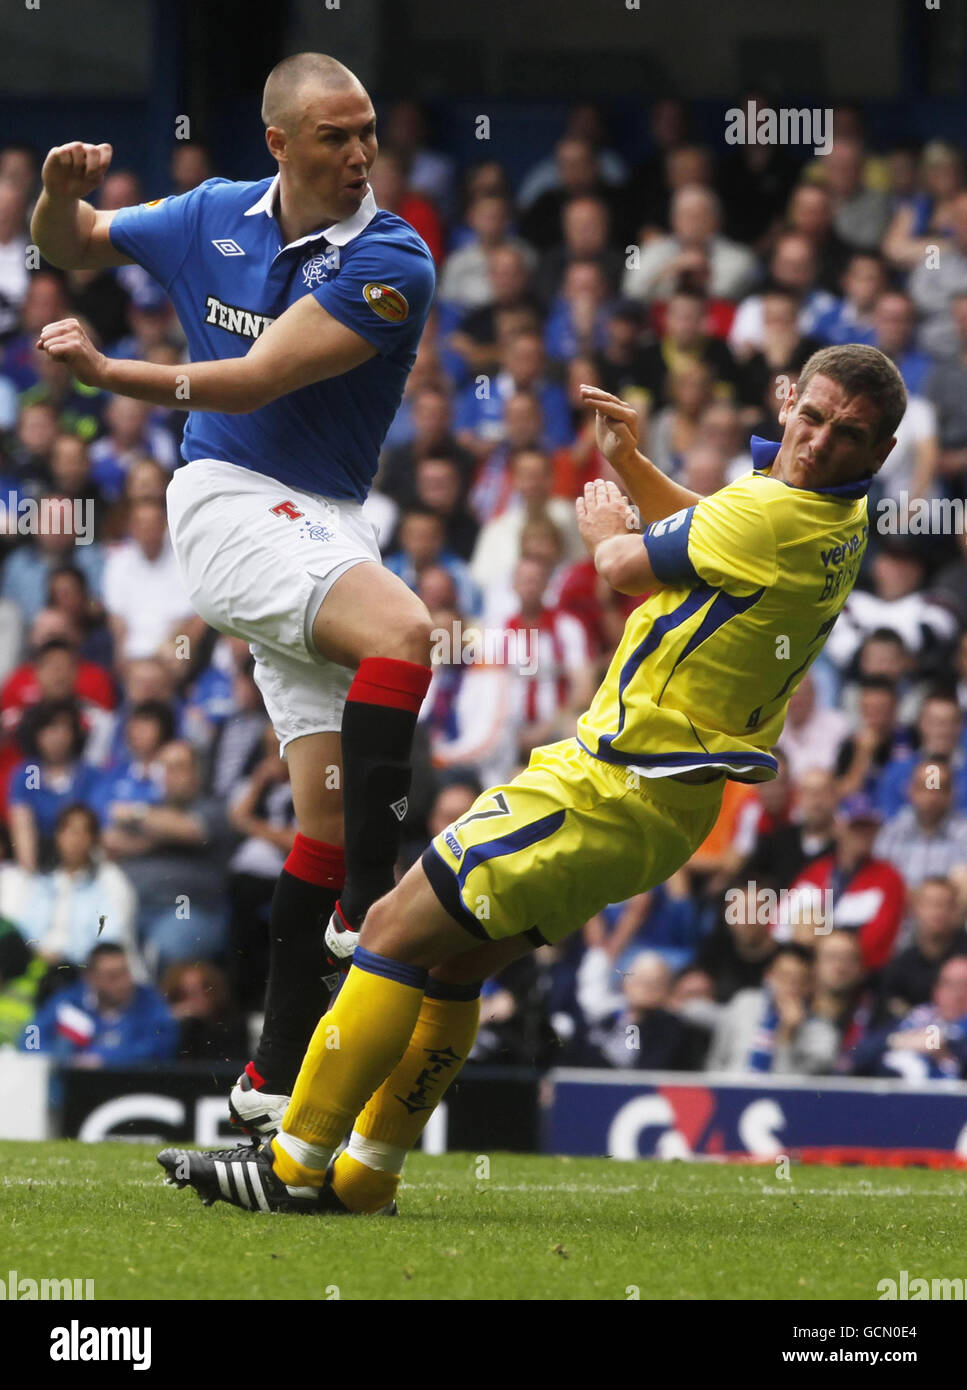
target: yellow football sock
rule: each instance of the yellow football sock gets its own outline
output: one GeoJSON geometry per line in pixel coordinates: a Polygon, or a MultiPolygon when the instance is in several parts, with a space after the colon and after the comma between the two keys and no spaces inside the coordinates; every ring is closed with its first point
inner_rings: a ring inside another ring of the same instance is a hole
{"type": "Polygon", "coordinates": [[[337,1156],[333,1169],[333,1191],[347,1209],[355,1213],[375,1213],[390,1203],[395,1197],[400,1181],[400,1174],[373,1169],[355,1158],[347,1149],[337,1156]]]}
{"type": "Polygon", "coordinates": [[[352,967],[332,1009],[320,1021],[311,1040],[283,1121],[283,1133],[273,1145],[276,1174],[289,1185],[321,1185],[327,1161],[364,1105],[405,1051],[419,1013],[427,971],[357,948],[352,967]]]}
{"type": "Polygon", "coordinates": [[[336,1159],[333,1176],[333,1191],[350,1211],[376,1212],[395,1197],[405,1154],[415,1145],[437,1104],[462,1068],[476,1037],[479,1015],[479,998],[474,987],[448,987],[430,980],[408,1046],[399,1063],[367,1103],[354,1126],[348,1149],[336,1159]],[[461,993],[462,998],[438,997],[443,993],[461,993]]]}

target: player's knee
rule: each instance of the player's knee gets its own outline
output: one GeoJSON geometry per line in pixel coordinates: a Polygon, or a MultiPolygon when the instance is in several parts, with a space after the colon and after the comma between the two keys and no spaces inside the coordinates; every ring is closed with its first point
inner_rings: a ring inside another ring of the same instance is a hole
{"type": "Polygon", "coordinates": [[[324,796],[299,797],[295,808],[297,829],[304,835],[311,839],[330,844],[343,845],[345,836],[343,807],[341,795],[330,793],[324,796]]]}
{"type": "Polygon", "coordinates": [[[424,610],[406,618],[387,634],[385,650],[381,654],[397,659],[424,665],[429,664],[432,642],[432,622],[428,613],[424,610]]]}
{"type": "Polygon", "coordinates": [[[391,903],[392,892],[371,905],[367,912],[360,931],[359,942],[365,949],[379,954],[383,953],[381,948],[387,944],[391,938],[394,916],[391,903]]]}

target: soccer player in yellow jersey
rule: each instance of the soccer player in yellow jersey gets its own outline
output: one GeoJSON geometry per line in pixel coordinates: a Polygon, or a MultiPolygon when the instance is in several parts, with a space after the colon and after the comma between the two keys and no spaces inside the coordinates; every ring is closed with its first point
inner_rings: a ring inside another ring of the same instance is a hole
{"type": "Polygon", "coordinates": [[[666,479],[638,450],[634,408],[595,387],[581,390],[596,407],[597,443],[624,483],[627,497],[612,483],[593,481],[576,504],[580,530],[598,572],[619,592],[650,595],[631,615],[613,661],[574,737],[533,752],[528,767],[508,784],[484,791],[467,814],[440,833],[398,886],[369,910],[344,988],[313,1036],[280,1132],[260,1147],[209,1155],[168,1150],[158,1157],[174,1182],[194,1186],[203,1198],[264,1210],[392,1211],[403,1160],[473,1045],[480,980],[530,948],[562,939],[608,903],[624,900],[665,880],[692,855],[716,820],[725,780],[760,781],[776,776],[773,754],[790,696],[820,650],[855,580],[867,542],[867,490],[892,447],[907,402],[902,381],[891,361],[871,346],[825,348],[810,359],[783,402],[781,443],[752,440],[755,471],[705,498],[666,479]],[[333,1164],[332,1155],[352,1127],[349,1147],[333,1164]]]}

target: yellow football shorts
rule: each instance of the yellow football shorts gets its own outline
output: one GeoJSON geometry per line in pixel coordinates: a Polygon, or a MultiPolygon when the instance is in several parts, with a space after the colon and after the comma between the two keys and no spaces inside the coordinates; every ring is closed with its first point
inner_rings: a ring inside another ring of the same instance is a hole
{"type": "Polygon", "coordinates": [[[608,904],[621,902],[666,880],[689,858],[710,832],[719,812],[724,782],[690,785],[664,778],[647,778],[594,758],[571,739],[535,750],[526,769],[507,784],[483,792],[469,812],[437,835],[423,855],[422,865],[442,906],[475,937],[494,940],[525,934],[536,944],[558,942],[608,904]]]}

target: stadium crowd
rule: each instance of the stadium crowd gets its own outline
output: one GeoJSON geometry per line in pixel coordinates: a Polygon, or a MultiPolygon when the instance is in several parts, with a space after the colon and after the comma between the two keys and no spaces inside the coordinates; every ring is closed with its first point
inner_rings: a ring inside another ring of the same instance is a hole
{"type": "MultiPolygon", "coordinates": [[[[700,143],[684,103],[662,99],[652,109],[650,150],[635,160],[614,148],[600,110],[575,106],[558,141],[515,189],[496,159],[462,169],[430,143],[421,111],[402,101],[389,110],[371,182],[379,205],[400,214],[424,236],[438,265],[438,296],[367,506],[388,566],[423,597],[435,621],[434,676],[418,727],[404,866],[489,783],[508,780],[537,746],[572,734],[635,603],[604,585],[580,544],[572,504],[587,479],[611,475],[576,387],[596,382],[639,407],[642,450],[673,478],[706,495],[750,469],[749,434],[778,438],[781,397],[810,354],[825,344],[871,342],[897,362],[910,396],[896,445],[870,495],[871,536],[860,578],[821,657],[793,697],[780,746],[780,777],[755,787],[729,782],[715,830],[682,872],[654,891],[606,910],[576,938],[523,959],[485,987],[477,1059],[717,1071],[967,1077],[967,559],[962,510],[967,476],[967,182],[962,151],[942,143],[874,149],[856,111],[836,110],[834,144],[824,159],[783,148],[700,143]],[[917,500],[931,501],[948,526],[917,527],[917,500]]],[[[208,630],[188,605],[166,536],[164,495],[185,417],[83,387],[34,347],[39,328],[73,313],[111,355],[179,363],[184,344],[168,299],[140,268],[64,274],[30,260],[28,221],[39,178],[38,152],[13,144],[0,151],[0,717],[0,1044],[40,1047],[87,1066],[189,1058],[243,1061],[264,988],[268,900],[294,835],[291,794],[243,644],[208,630]]],[[[143,190],[134,170],[112,169],[96,198],[103,209],[186,191],[216,173],[204,144],[182,141],[172,153],[170,188],[143,190]]]]}

